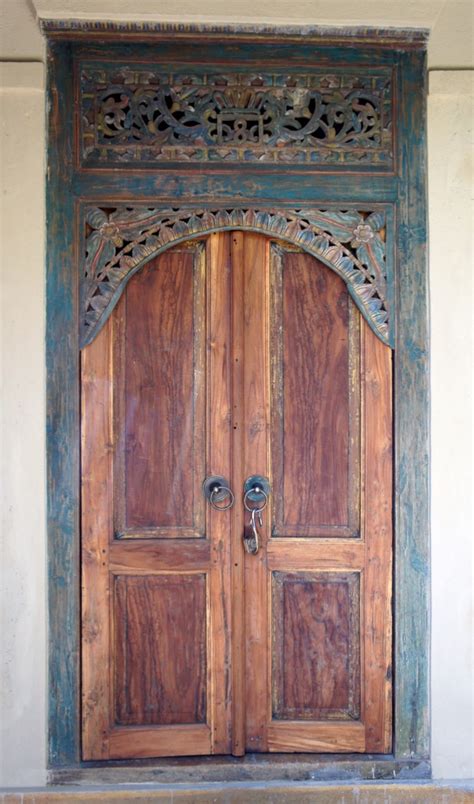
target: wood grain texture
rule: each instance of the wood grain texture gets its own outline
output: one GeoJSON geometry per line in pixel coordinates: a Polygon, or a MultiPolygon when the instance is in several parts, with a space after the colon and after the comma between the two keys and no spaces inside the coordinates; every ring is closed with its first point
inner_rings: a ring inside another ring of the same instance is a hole
{"type": "Polygon", "coordinates": [[[131,550],[128,543],[116,540],[109,546],[110,570],[115,574],[120,574],[124,571],[150,573],[151,569],[155,572],[163,572],[169,570],[180,571],[195,570],[193,571],[205,570],[209,565],[211,550],[210,542],[202,539],[146,540],[135,541],[131,550]]]}
{"type": "Polygon", "coordinates": [[[395,445],[395,607],[396,615],[395,640],[395,688],[394,703],[396,756],[401,757],[430,757],[430,424],[429,289],[427,251],[426,76],[426,52],[401,54],[399,66],[400,141],[399,150],[400,178],[397,213],[399,222],[395,255],[397,271],[393,302],[397,312],[395,376],[394,381],[395,445]]]}
{"type": "Polygon", "coordinates": [[[95,342],[83,351],[81,363],[82,383],[82,549],[82,741],[84,759],[106,759],[109,755],[108,736],[111,720],[110,704],[111,696],[111,672],[110,642],[108,550],[113,531],[113,323],[111,319],[95,342]]]}
{"type": "Polygon", "coordinates": [[[272,538],[269,542],[267,548],[267,561],[269,570],[310,570],[314,568],[329,570],[334,569],[353,569],[360,570],[364,567],[365,555],[365,546],[360,540],[346,540],[338,539],[337,542],[320,539],[278,539],[272,538]]]}
{"type": "Polygon", "coordinates": [[[200,257],[201,248],[197,243],[193,249],[180,249],[167,252],[146,266],[127,287],[119,315],[122,325],[119,335],[121,351],[120,364],[116,366],[121,384],[117,426],[120,432],[123,454],[119,482],[123,488],[117,495],[121,513],[118,530],[126,536],[157,536],[202,536],[204,503],[199,481],[203,473],[204,445],[204,415],[205,395],[203,366],[204,326],[203,284],[205,276],[200,257]]]}
{"type": "Polygon", "coordinates": [[[275,490],[275,512],[272,533],[277,536],[355,536],[359,529],[359,435],[358,316],[343,281],[320,262],[303,253],[295,253],[284,248],[272,249],[272,459],[275,490]]]}
{"type": "MultiPolygon", "coordinates": [[[[228,479],[235,493],[232,460],[232,382],[231,349],[232,334],[231,311],[231,283],[230,234],[220,233],[210,236],[206,244],[207,276],[206,296],[207,302],[207,391],[206,400],[207,422],[207,474],[221,475],[228,479]]],[[[232,749],[232,715],[233,695],[232,674],[233,670],[232,611],[232,574],[234,570],[232,531],[237,506],[226,512],[214,510],[207,506],[207,531],[211,542],[210,600],[209,606],[210,626],[210,667],[212,671],[209,683],[211,692],[210,701],[210,721],[212,725],[212,752],[216,754],[230,753],[232,749]]]]}
{"type": "Polygon", "coordinates": [[[139,727],[131,728],[115,728],[110,735],[110,747],[111,755],[116,759],[150,758],[160,756],[193,756],[209,754],[211,749],[211,736],[209,726],[204,724],[198,725],[162,726],[151,728],[139,727]]]}
{"type": "MultiPolygon", "coordinates": [[[[232,236],[233,246],[233,263],[243,280],[243,304],[239,312],[242,323],[243,361],[243,383],[242,418],[233,425],[241,428],[244,443],[240,489],[245,479],[254,474],[269,476],[270,395],[269,390],[270,373],[269,358],[269,240],[255,234],[235,232],[232,236]]],[[[260,530],[260,549],[256,555],[245,554],[245,634],[246,648],[245,671],[246,745],[248,751],[267,751],[266,731],[268,720],[269,688],[270,673],[268,652],[269,630],[269,600],[266,561],[266,547],[269,535],[270,513],[269,508],[264,512],[263,526],[260,530]]],[[[241,530],[239,550],[243,551],[241,530]]]]}
{"type": "Polygon", "coordinates": [[[283,374],[283,485],[276,493],[284,506],[282,525],[346,525],[348,513],[349,372],[348,343],[349,298],[345,284],[331,271],[307,255],[290,253],[285,255],[282,280],[283,374]]]}
{"type": "Polygon", "coordinates": [[[363,622],[365,695],[363,719],[366,727],[366,750],[376,753],[387,753],[391,750],[392,720],[392,503],[392,352],[384,347],[364,322],[362,328],[363,379],[364,383],[365,508],[364,536],[366,547],[366,557],[364,577],[364,618],[363,622]]]}
{"type": "Polygon", "coordinates": [[[115,721],[117,725],[168,725],[202,723],[206,721],[207,706],[206,631],[206,578],[204,574],[183,575],[160,575],[149,576],[118,575],[114,579],[115,721]]]}
{"type": "Polygon", "coordinates": [[[359,577],[357,573],[276,573],[272,577],[273,691],[273,719],[298,720],[358,719],[360,714],[360,681],[359,634],[360,606],[359,577]]]}
{"type": "Polygon", "coordinates": [[[328,753],[365,752],[365,734],[363,725],[359,723],[343,723],[345,724],[326,722],[320,723],[316,722],[306,723],[299,720],[295,722],[279,722],[273,721],[268,728],[268,744],[270,752],[307,752],[312,753],[317,752],[328,753]]]}
{"type": "MultiPolygon", "coordinates": [[[[244,237],[242,233],[232,232],[227,235],[232,278],[231,283],[231,336],[232,406],[232,481],[236,494],[240,496],[245,476],[245,388],[244,383],[245,351],[244,318],[245,286],[244,259],[244,237]]],[[[242,540],[245,524],[243,506],[236,504],[232,519],[231,531],[232,549],[232,693],[233,697],[232,716],[232,753],[236,756],[243,756],[246,749],[246,658],[245,585],[245,557],[242,544],[242,540]]]]}
{"type": "MultiPolygon", "coordinates": [[[[147,528],[139,528],[117,540],[110,511],[120,507],[121,484],[116,482],[124,463],[125,444],[120,424],[124,406],[123,369],[127,331],[124,305],[114,312],[104,336],[84,351],[84,486],[83,507],[85,526],[91,528],[90,542],[85,541],[84,580],[84,605],[91,603],[93,615],[86,614],[83,635],[91,642],[85,653],[83,685],[85,698],[95,710],[95,718],[87,719],[87,729],[96,729],[95,737],[84,743],[84,756],[90,760],[133,756],[171,755],[230,751],[230,548],[228,536],[229,514],[209,513],[205,539],[190,538],[189,528],[168,528],[147,528]],[[185,731],[182,739],[180,724],[201,723],[196,733],[185,731]],[[147,744],[143,732],[137,744],[135,731],[146,724],[147,744]],[[121,726],[119,735],[112,729],[113,711],[121,726]],[[112,473],[112,463],[119,464],[119,472],[112,473]],[[166,727],[166,734],[152,732],[166,727]],[[108,600],[113,590],[110,612],[108,600]]],[[[195,436],[193,448],[200,453],[193,465],[184,466],[189,478],[188,491],[194,510],[205,509],[201,488],[206,461],[219,463],[213,471],[229,473],[231,422],[224,406],[225,393],[230,394],[229,351],[225,327],[230,327],[230,316],[223,315],[222,301],[227,297],[229,275],[215,263],[212,280],[202,244],[193,244],[189,249],[181,247],[157,268],[189,265],[194,293],[192,322],[195,332],[192,360],[194,398],[185,401],[210,409],[207,430],[219,433],[205,452],[195,436]],[[217,351],[204,358],[206,297],[209,305],[209,349],[212,353],[212,338],[217,337],[217,351]],[[213,299],[215,278],[217,296],[213,299]]],[[[135,349],[133,360],[137,362],[144,351],[146,368],[155,379],[164,359],[152,343],[160,343],[159,299],[153,298],[163,290],[160,283],[153,283],[141,294],[152,314],[152,336],[143,349],[135,349]]],[[[158,473],[170,469],[156,453],[152,458],[158,473]]],[[[138,289],[134,317],[140,317],[138,289]]],[[[165,315],[165,335],[170,323],[165,315]]],[[[147,413],[154,412],[151,402],[147,413]]]]}

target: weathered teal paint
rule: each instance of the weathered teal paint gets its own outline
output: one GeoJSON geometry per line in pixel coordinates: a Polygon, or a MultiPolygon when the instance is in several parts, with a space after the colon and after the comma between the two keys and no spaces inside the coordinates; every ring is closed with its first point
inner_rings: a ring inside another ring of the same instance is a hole
{"type": "Polygon", "coordinates": [[[215,203],[217,198],[236,202],[240,204],[244,201],[254,200],[261,204],[265,202],[275,205],[283,202],[292,205],[312,203],[355,203],[365,205],[369,208],[375,203],[397,201],[397,182],[393,176],[371,174],[368,181],[361,181],[361,173],[330,174],[326,171],[303,172],[298,168],[276,171],[272,169],[259,172],[243,166],[241,174],[235,167],[226,171],[220,163],[212,168],[212,173],[203,173],[194,165],[186,170],[183,165],[179,165],[179,175],[174,174],[175,169],[168,167],[150,171],[138,170],[135,174],[124,168],[102,169],[94,173],[88,170],[77,174],[73,177],[72,187],[74,194],[92,201],[114,198],[121,201],[141,199],[155,205],[158,197],[160,202],[171,203],[178,198],[185,198],[199,202],[215,203]],[[117,170],[122,180],[117,181],[117,170]]]}
{"type": "Polygon", "coordinates": [[[53,766],[62,765],[79,759],[79,512],[79,361],[77,327],[77,278],[74,270],[73,247],[73,197],[70,187],[72,175],[72,78],[70,68],[70,45],[51,45],[48,54],[49,77],[48,106],[48,129],[49,133],[47,199],[47,318],[46,341],[47,379],[47,470],[49,653],[49,763],[53,766]]]}
{"type": "MultiPolygon", "coordinates": [[[[395,348],[395,568],[394,591],[395,627],[395,691],[394,758],[370,758],[376,767],[406,768],[409,773],[429,774],[429,584],[428,297],[426,261],[425,134],[425,61],[423,35],[358,32],[352,41],[346,31],[337,43],[332,31],[329,44],[320,31],[298,37],[293,30],[281,39],[272,31],[247,34],[225,30],[199,34],[185,27],[141,30],[128,26],[109,31],[98,25],[68,31],[56,24],[50,26],[49,74],[48,259],[47,298],[49,604],[49,739],[51,768],[80,767],[79,698],[79,316],[77,294],[79,264],[82,259],[73,242],[80,242],[73,211],[81,204],[101,204],[128,201],[163,206],[184,200],[201,204],[217,202],[294,207],[300,204],[355,204],[359,210],[383,204],[397,232],[396,247],[386,253],[395,278],[393,299],[395,348]],[[396,173],[392,174],[364,170],[332,171],[326,168],[281,166],[168,165],[155,169],[113,165],[113,169],[85,170],[72,158],[74,115],[72,78],[75,64],[82,58],[101,60],[156,59],[160,61],[233,65],[239,61],[253,68],[280,61],[290,66],[332,65],[393,66],[397,77],[398,94],[394,122],[398,141],[396,173]]],[[[352,777],[363,777],[367,759],[353,763],[352,777]]]]}
{"type": "Polygon", "coordinates": [[[395,679],[395,743],[397,755],[401,757],[430,757],[429,701],[430,587],[429,555],[430,551],[429,530],[430,491],[429,478],[429,345],[426,200],[426,124],[425,53],[405,53],[399,61],[400,115],[399,121],[400,163],[396,299],[397,319],[395,358],[395,679]]]}

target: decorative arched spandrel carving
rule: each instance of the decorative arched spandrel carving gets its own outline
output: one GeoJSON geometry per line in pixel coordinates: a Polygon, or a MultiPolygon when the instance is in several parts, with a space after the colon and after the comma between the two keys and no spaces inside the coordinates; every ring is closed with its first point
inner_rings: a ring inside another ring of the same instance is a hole
{"type": "Polygon", "coordinates": [[[353,299],[371,327],[384,343],[394,346],[391,333],[386,255],[386,218],[383,210],[370,211],[303,208],[292,209],[262,208],[204,208],[200,207],[160,208],[120,204],[112,206],[85,208],[85,258],[82,282],[81,348],[91,342],[111,313],[128,281],[137,270],[162,251],[179,242],[220,230],[240,229],[258,232],[294,243],[326,264],[344,279],[353,299]]]}

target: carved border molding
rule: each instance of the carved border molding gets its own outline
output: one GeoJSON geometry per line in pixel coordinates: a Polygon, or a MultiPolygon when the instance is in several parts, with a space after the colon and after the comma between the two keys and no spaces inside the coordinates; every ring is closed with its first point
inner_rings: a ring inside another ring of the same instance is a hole
{"type": "Polygon", "coordinates": [[[327,26],[311,24],[294,24],[284,25],[253,23],[219,23],[127,21],[117,21],[58,18],[39,18],[39,24],[42,31],[50,37],[65,35],[69,38],[86,34],[90,37],[109,35],[116,40],[117,34],[132,38],[139,35],[141,42],[146,35],[159,38],[195,38],[196,34],[202,34],[220,40],[237,36],[252,40],[262,38],[267,42],[269,38],[278,40],[295,39],[299,42],[326,42],[330,41],[369,44],[401,44],[405,47],[425,47],[431,31],[427,28],[412,28],[361,26],[327,26]]]}
{"type": "Polygon", "coordinates": [[[383,209],[367,212],[345,208],[341,210],[305,208],[287,209],[239,207],[209,208],[186,206],[178,208],[159,208],[141,205],[121,204],[84,207],[85,254],[81,280],[81,348],[92,341],[116,305],[125,286],[133,274],[162,251],[180,242],[221,230],[237,229],[254,231],[296,244],[329,266],[344,280],[353,299],[373,330],[383,342],[394,347],[390,324],[389,293],[386,262],[386,218],[383,209]]]}

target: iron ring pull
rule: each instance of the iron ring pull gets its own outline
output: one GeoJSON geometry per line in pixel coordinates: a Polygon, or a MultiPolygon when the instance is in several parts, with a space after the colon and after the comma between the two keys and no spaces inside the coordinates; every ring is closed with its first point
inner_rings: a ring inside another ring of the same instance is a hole
{"type": "Polygon", "coordinates": [[[235,497],[232,491],[228,486],[222,485],[218,486],[216,485],[210,492],[209,498],[209,502],[212,507],[216,510],[221,511],[225,511],[231,509],[235,501],[235,497]],[[227,498],[229,498],[228,502],[223,505],[219,505],[215,497],[223,493],[224,491],[227,498]]]}
{"type": "Polygon", "coordinates": [[[261,487],[257,486],[253,486],[246,491],[244,495],[243,501],[245,509],[251,514],[253,510],[260,514],[265,509],[268,503],[268,495],[266,491],[261,487]],[[257,504],[251,507],[248,504],[248,499],[251,494],[261,494],[263,497],[263,505],[257,504]]]}
{"type": "Polygon", "coordinates": [[[268,505],[269,487],[268,481],[264,478],[260,483],[259,478],[252,477],[247,479],[244,485],[244,489],[243,502],[245,510],[250,513],[250,521],[248,525],[244,526],[243,541],[244,547],[247,553],[254,555],[258,553],[260,544],[258,526],[263,527],[262,513],[268,505]],[[248,504],[250,500],[253,505],[248,504]]]}
{"type": "Polygon", "coordinates": [[[222,476],[210,475],[204,481],[202,487],[204,496],[213,509],[220,511],[226,511],[232,508],[235,501],[235,497],[231,489],[228,481],[222,476]]]}

